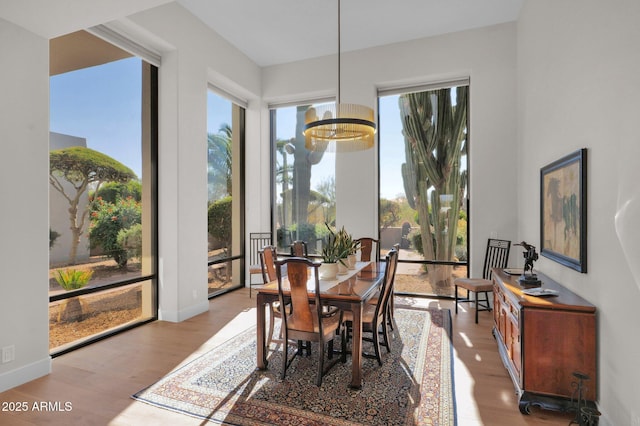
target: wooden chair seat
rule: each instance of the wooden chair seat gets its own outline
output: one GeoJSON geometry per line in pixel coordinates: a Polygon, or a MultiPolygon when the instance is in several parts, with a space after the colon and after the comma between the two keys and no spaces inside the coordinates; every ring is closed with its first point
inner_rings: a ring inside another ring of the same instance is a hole
{"type": "Polygon", "coordinates": [[[455,286],[460,287],[473,292],[492,291],[493,287],[493,283],[488,280],[476,278],[457,278],[454,282],[455,286]]]}

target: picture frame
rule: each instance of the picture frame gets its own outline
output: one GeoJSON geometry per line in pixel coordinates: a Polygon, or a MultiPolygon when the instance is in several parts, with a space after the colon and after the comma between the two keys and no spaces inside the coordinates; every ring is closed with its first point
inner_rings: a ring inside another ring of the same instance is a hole
{"type": "Polygon", "coordinates": [[[555,161],[541,168],[540,173],[540,251],[542,255],[559,263],[582,273],[587,273],[587,148],[582,148],[555,161]]]}

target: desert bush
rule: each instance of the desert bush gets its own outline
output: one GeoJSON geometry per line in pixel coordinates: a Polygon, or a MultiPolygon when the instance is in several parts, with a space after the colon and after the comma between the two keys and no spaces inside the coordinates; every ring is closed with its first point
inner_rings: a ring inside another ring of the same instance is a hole
{"type": "Polygon", "coordinates": [[[211,236],[224,242],[228,245],[231,241],[232,221],[231,208],[232,210],[232,197],[228,196],[211,203],[208,208],[208,231],[211,236]]]}
{"type": "Polygon", "coordinates": [[[127,250],[118,241],[118,236],[121,230],[126,230],[136,224],[141,224],[141,204],[131,197],[124,199],[119,199],[114,203],[106,202],[100,198],[96,199],[93,206],[93,210],[91,214],[90,243],[92,248],[100,246],[109,256],[113,258],[120,267],[124,268],[128,262],[129,254],[127,250]]]}
{"type": "Polygon", "coordinates": [[[137,180],[133,180],[126,182],[108,182],[103,184],[96,193],[91,194],[91,198],[94,199],[100,198],[106,202],[114,203],[119,199],[126,199],[130,197],[137,201],[141,201],[142,191],[142,184],[137,180]]]}
{"type": "Polygon", "coordinates": [[[87,284],[92,277],[93,273],[93,270],[64,269],[66,270],[57,270],[55,274],[55,278],[59,285],[64,289],[68,291],[82,288],[87,284]]]}
{"type": "Polygon", "coordinates": [[[126,229],[121,229],[118,233],[117,242],[127,253],[127,259],[140,258],[142,254],[142,225],[138,223],[126,229]]]}

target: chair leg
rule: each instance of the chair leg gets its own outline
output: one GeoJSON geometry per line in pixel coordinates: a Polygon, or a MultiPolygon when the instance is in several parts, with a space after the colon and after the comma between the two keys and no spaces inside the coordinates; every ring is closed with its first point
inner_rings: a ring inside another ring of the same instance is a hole
{"type": "Polygon", "coordinates": [[[274,317],[273,307],[270,303],[269,306],[269,314],[270,314],[268,334],[266,347],[269,348],[272,342],[273,336],[275,318],[274,317]]]}
{"type": "Polygon", "coordinates": [[[347,340],[346,325],[342,327],[341,334],[341,361],[343,364],[346,363],[347,347],[347,340]]]}
{"type": "Polygon", "coordinates": [[[459,286],[455,285],[454,296],[455,300],[454,305],[455,303],[455,313],[458,314],[458,287],[459,286]]]}
{"type": "Polygon", "coordinates": [[[378,327],[375,327],[373,334],[373,342],[375,354],[375,356],[380,366],[382,366],[382,361],[380,353],[379,341],[378,332],[378,327]]]}
{"type": "Polygon", "coordinates": [[[387,322],[392,331],[394,330],[394,326],[393,322],[394,316],[394,297],[393,288],[392,291],[390,295],[390,299],[388,303],[387,310],[385,314],[387,318],[386,319],[387,322]]]}
{"type": "Polygon", "coordinates": [[[479,309],[478,308],[479,297],[479,293],[476,292],[475,295],[475,323],[478,324],[478,313],[479,309]]]}
{"type": "Polygon", "coordinates": [[[324,357],[325,343],[320,338],[319,345],[320,345],[318,357],[318,366],[317,379],[316,383],[318,387],[320,387],[322,383],[323,374],[324,370],[324,357]]]}
{"type": "Polygon", "coordinates": [[[388,330],[386,322],[386,319],[384,319],[383,322],[383,330],[384,346],[386,346],[388,354],[389,353],[391,352],[389,340],[388,330]]]}
{"type": "Polygon", "coordinates": [[[284,332],[284,339],[282,347],[283,354],[282,352],[282,364],[281,379],[284,380],[286,372],[288,360],[288,334],[286,330],[284,332]]]}

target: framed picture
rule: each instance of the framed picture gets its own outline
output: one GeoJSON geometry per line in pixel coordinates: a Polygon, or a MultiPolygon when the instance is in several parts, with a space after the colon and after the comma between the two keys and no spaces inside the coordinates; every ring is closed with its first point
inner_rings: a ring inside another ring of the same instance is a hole
{"type": "Polygon", "coordinates": [[[586,219],[587,193],[587,173],[586,169],[587,149],[582,148],[542,168],[540,174],[540,211],[540,250],[542,255],[575,270],[583,273],[587,273],[587,223],[586,219]]]}

